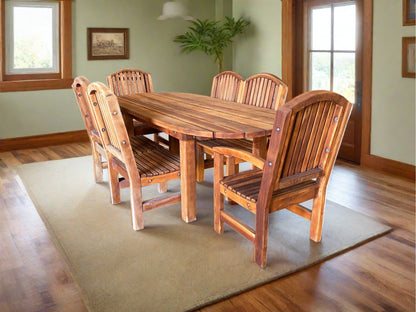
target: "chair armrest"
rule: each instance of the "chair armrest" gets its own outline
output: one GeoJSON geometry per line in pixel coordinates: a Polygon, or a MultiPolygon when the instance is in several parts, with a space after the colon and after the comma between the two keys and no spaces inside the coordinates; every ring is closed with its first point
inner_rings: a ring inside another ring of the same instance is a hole
{"type": "Polygon", "coordinates": [[[251,164],[260,169],[263,169],[265,160],[264,159],[246,151],[234,148],[224,147],[214,147],[213,149],[214,153],[219,153],[225,156],[230,156],[238,158],[251,163],[251,164]]]}

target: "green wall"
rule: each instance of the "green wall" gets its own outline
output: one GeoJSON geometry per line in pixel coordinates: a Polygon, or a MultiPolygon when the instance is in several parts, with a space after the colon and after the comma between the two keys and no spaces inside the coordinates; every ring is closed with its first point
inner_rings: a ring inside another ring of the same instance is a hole
{"type": "MultiPolygon", "coordinates": [[[[182,91],[209,94],[212,76],[216,74],[216,66],[209,57],[201,53],[181,54],[178,45],[172,42],[173,37],[186,29],[188,22],[181,20],[157,21],[157,17],[161,12],[164,0],[80,0],[73,3],[74,55],[73,76],[84,75],[92,81],[98,80],[104,82],[107,74],[126,67],[140,68],[152,74],[155,91],[182,91]],[[87,61],[86,27],[130,27],[130,59],[111,61],[87,61]]],[[[377,0],[374,5],[373,71],[371,154],[415,165],[415,79],[401,77],[401,37],[415,35],[415,26],[402,26],[401,14],[401,1],[377,0]]],[[[232,69],[247,77],[255,73],[266,71],[281,76],[281,51],[282,47],[281,28],[281,1],[275,0],[186,0],[193,16],[201,19],[210,18],[218,18],[231,12],[237,19],[241,16],[249,17],[252,23],[250,31],[239,38],[227,56],[225,69],[232,69]]],[[[0,139],[76,130],[84,128],[72,91],[72,89],[64,90],[0,93],[0,139]]]]}
{"type": "Polygon", "coordinates": [[[372,117],[371,144],[371,154],[415,165],[415,78],[403,78],[401,73],[402,43],[402,37],[415,36],[416,26],[402,26],[402,1],[378,0],[374,2],[373,60],[372,117]]]}
{"type": "Polygon", "coordinates": [[[281,77],[282,67],[281,48],[282,44],[281,19],[281,1],[271,0],[233,0],[233,13],[236,18],[242,16],[249,17],[251,23],[250,31],[242,36],[244,40],[237,41],[234,46],[233,57],[233,70],[239,73],[246,78],[256,73],[263,72],[269,72],[281,77]]]}
{"type": "MultiPolygon", "coordinates": [[[[216,74],[216,67],[213,61],[202,53],[182,54],[177,43],[172,42],[174,36],[185,31],[189,22],[178,19],[161,21],[156,19],[162,12],[163,0],[81,0],[73,2],[73,76],[85,76],[91,81],[105,81],[107,74],[123,68],[138,68],[151,73],[155,91],[179,91],[209,94],[212,80],[212,76],[216,74]],[[130,29],[130,60],[105,60],[87,61],[87,27],[118,27],[130,29]]],[[[0,139],[85,129],[71,88],[63,90],[36,91],[0,93],[0,115],[2,119],[0,126],[0,139]]],[[[193,16],[203,19],[216,17],[215,1],[197,0],[187,1],[193,16]]]]}

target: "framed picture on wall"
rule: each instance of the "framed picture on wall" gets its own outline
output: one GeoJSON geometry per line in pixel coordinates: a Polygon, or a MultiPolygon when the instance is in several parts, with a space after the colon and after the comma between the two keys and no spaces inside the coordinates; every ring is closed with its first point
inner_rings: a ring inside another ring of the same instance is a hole
{"type": "Polygon", "coordinates": [[[416,0],[403,0],[403,25],[406,26],[416,25],[416,0]]]}
{"type": "Polygon", "coordinates": [[[122,59],[129,59],[129,28],[87,28],[87,38],[88,56],[88,60],[122,59]]]}
{"type": "Polygon", "coordinates": [[[403,37],[402,40],[402,76],[404,77],[415,78],[416,70],[416,46],[415,39],[416,37],[403,37]]]}

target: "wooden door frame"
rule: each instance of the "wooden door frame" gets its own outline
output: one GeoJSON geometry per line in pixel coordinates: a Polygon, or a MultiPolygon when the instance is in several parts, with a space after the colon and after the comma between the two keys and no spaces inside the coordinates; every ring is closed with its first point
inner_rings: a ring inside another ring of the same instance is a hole
{"type": "MultiPolygon", "coordinates": [[[[373,0],[363,0],[362,24],[363,32],[363,44],[362,49],[363,53],[362,57],[363,61],[362,66],[362,102],[361,111],[362,117],[361,150],[360,162],[361,166],[378,170],[389,173],[406,177],[415,180],[415,166],[401,162],[388,159],[371,154],[371,120],[372,98],[372,77],[373,33],[373,0]]],[[[295,67],[295,40],[294,36],[295,26],[295,17],[294,2],[297,0],[282,0],[282,78],[289,86],[287,99],[293,98],[293,88],[295,81],[294,69],[295,67]]]]}
{"type": "MultiPolygon", "coordinates": [[[[371,114],[372,79],[372,45],[373,5],[372,1],[363,0],[363,51],[367,51],[363,55],[363,62],[362,67],[363,71],[362,102],[361,110],[362,116],[361,160],[363,163],[363,155],[370,155],[371,114]]],[[[295,23],[294,0],[282,0],[282,79],[289,85],[288,95],[288,99],[293,97],[294,76],[295,61],[294,57],[295,53],[295,42],[294,37],[295,23]]]]}

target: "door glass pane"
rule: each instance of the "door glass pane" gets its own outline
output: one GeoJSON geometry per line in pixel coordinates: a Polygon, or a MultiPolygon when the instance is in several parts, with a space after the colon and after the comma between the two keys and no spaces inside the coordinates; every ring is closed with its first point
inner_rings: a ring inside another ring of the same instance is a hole
{"type": "Polygon", "coordinates": [[[333,91],[339,93],[348,99],[351,103],[355,103],[355,53],[334,53],[334,70],[333,87],[333,91]]]}
{"type": "Polygon", "coordinates": [[[331,50],[331,7],[325,7],[323,8],[316,8],[312,9],[311,14],[311,50],[331,50]]]}
{"type": "Polygon", "coordinates": [[[356,7],[354,3],[353,5],[349,5],[335,6],[334,9],[334,50],[355,50],[356,42],[356,7]]]}
{"type": "Polygon", "coordinates": [[[310,64],[311,68],[310,73],[310,87],[309,85],[310,90],[330,90],[330,60],[331,54],[326,52],[312,52],[310,55],[310,64]]]}

